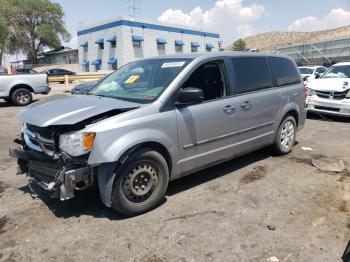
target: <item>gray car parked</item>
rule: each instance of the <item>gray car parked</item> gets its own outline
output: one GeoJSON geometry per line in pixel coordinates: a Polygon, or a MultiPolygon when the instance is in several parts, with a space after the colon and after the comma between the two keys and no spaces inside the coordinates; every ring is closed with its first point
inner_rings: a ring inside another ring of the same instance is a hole
{"type": "Polygon", "coordinates": [[[206,54],[187,54],[158,57],[131,62],[118,70],[99,83],[86,95],[55,95],[31,105],[17,115],[23,124],[22,140],[17,140],[21,147],[10,149],[10,155],[16,157],[20,168],[30,179],[61,200],[73,198],[76,192],[90,187],[97,181],[101,198],[104,204],[127,216],[143,213],[155,207],[165,195],[169,181],[272,144],[275,153],[285,154],[291,151],[295,141],[297,130],[303,127],[305,120],[305,96],[303,84],[295,63],[288,57],[259,53],[221,52],[206,54]]]}

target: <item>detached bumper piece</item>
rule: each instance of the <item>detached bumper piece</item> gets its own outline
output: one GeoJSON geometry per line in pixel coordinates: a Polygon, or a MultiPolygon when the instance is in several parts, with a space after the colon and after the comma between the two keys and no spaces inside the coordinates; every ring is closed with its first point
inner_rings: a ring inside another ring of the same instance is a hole
{"type": "Polygon", "coordinates": [[[74,198],[76,190],[82,190],[91,186],[94,182],[94,170],[81,160],[75,162],[74,158],[67,159],[50,157],[42,153],[16,148],[11,148],[9,151],[9,155],[18,159],[18,162],[21,173],[25,173],[29,178],[30,181],[36,184],[46,191],[50,193],[51,197],[58,198],[62,201],[74,198]]]}

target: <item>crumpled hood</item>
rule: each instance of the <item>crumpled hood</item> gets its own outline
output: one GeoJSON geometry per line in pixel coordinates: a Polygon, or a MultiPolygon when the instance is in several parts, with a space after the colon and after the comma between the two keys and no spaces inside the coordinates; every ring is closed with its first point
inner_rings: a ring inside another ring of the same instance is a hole
{"type": "Polygon", "coordinates": [[[72,96],[64,95],[54,95],[30,105],[21,111],[17,116],[21,121],[35,126],[44,127],[52,125],[72,125],[89,118],[112,110],[121,109],[132,109],[140,107],[140,104],[125,101],[116,99],[89,95],[76,95],[72,96]]]}
{"type": "Polygon", "coordinates": [[[310,81],[307,86],[309,88],[320,91],[331,91],[342,92],[348,89],[350,89],[350,79],[348,78],[319,78],[321,79],[316,79],[310,80],[310,81]],[[345,87],[344,82],[348,82],[349,84],[345,87]]]}

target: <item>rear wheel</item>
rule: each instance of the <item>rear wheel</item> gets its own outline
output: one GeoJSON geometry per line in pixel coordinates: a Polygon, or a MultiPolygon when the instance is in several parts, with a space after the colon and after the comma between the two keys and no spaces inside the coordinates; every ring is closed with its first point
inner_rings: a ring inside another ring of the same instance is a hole
{"type": "Polygon", "coordinates": [[[296,135],[296,122],[293,116],[287,116],[282,122],[277,132],[274,145],[273,146],[274,152],[279,155],[281,155],[288,154],[292,149],[295,143],[296,135]]]}
{"type": "Polygon", "coordinates": [[[24,88],[19,88],[14,91],[11,98],[13,104],[19,106],[25,106],[31,103],[32,101],[32,95],[30,91],[28,89],[24,88]]]}
{"type": "Polygon", "coordinates": [[[131,216],[146,212],[157,206],[163,198],[168,186],[169,178],[169,174],[167,162],[161,154],[149,148],[145,148],[134,153],[116,172],[117,177],[113,187],[112,204],[113,209],[122,215],[131,216]]]}

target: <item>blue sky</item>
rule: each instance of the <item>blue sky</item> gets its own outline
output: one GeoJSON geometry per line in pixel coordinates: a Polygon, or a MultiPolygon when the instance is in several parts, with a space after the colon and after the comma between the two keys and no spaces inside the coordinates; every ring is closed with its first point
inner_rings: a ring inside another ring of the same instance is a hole
{"type": "MultiPolygon", "coordinates": [[[[175,1],[165,0],[141,0],[141,17],[151,19],[199,27],[206,30],[219,32],[226,45],[238,38],[260,32],[271,31],[309,31],[325,29],[350,24],[350,0],[295,0],[291,1],[275,0],[179,0],[175,1]]],[[[62,6],[65,13],[65,21],[68,29],[71,33],[73,37],[70,45],[76,45],[76,30],[79,23],[89,24],[94,22],[117,17],[121,15],[128,15],[128,0],[101,0],[97,1],[75,0],[55,0],[62,6]]]]}

